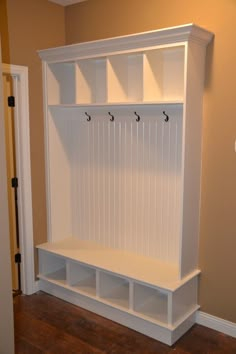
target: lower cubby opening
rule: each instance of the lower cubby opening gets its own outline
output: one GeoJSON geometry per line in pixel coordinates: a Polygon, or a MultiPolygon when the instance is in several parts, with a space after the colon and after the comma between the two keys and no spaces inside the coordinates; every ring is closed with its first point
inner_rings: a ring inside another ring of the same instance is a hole
{"type": "Polygon", "coordinates": [[[129,283],[126,279],[104,272],[99,271],[99,297],[112,304],[126,309],[129,309],[129,283]]]}
{"type": "Polygon", "coordinates": [[[156,320],[165,324],[167,324],[168,320],[168,294],[157,289],[150,287],[142,285],[143,284],[134,283],[134,311],[140,314],[153,320],[156,320]]]}
{"type": "Polygon", "coordinates": [[[78,290],[92,296],[96,296],[96,270],[93,268],[86,266],[80,264],[75,262],[69,262],[68,265],[68,285],[72,287],[74,288],[72,289],[78,290]]]}
{"type": "Polygon", "coordinates": [[[40,251],[39,262],[39,270],[40,276],[52,281],[63,284],[63,285],[66,284],[66,261],[64,258],[54,255],[50,253],[40,251]]]}
{"type": "MultiPolygon", "coordinates": [[[[197,301],[197,275],[199,271],[190,278],[180,281],[178,286],[172,289],[165,288],[158,286],[114,272],[109,271],[93,264],[83,262],[75,259],[74,251],[77,251],[74,244],[67,247],[64,251],[64,257],[58,252],[62,253],[61,247],[56,247],[58,253],[51,252],[47,249],[52,248],[55,252],[55,244],[39,245],[39,289],[94,312],[118,322],[168,344],[172,344],[189,328],[194,324],[195,313],[198,308],[197,301]],[[74,254],[74,258],[70,257],[74,254]]],[[[99,248],[97,251],[104,257],[103,249],[99,248]]],[[[93,259],[96,254],[95,249],[93,255],[93,259]]],[[[118,262],[115,269],[118,270],[118,262]]],[[[83,255],[86,249],[83,248],[83,255]]],[[[142,264],[142,270],[145,264],[142,264]]]]}

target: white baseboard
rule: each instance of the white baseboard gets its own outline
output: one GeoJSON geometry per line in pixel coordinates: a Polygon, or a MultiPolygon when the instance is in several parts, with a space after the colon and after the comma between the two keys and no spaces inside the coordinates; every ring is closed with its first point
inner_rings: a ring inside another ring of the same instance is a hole
{"type": "Polygon", "coordinates": [[[117,306],[115,306],[103,299],[78,292],[75,292],[66,286],[53,283],[45,279],[41,279],[39,282],[39,289],[47,293],[80,307],[132,329],[149,337],[153,338],[170,346],[174,344],[177,340],[193,326],[195,322],[196,313],[196,309],[194,309],[187,314],[174,326],[170,326],[161,322],[151,321],[143,316],[130,310],[117,306]]]}
{"type": "Polygon", "coordinates": [[[231,322],[217,317],[211,315],[200,311],[197,311],[196,316],[196,323],[223,333],[233,337],[236,338],[236,323],[231,322]]]}
{"type": "MultiPolygon", "coordinates": [[[[196,323],[215,330],[230,336],[236,338],[236,323],[231,322],[212,315],[205,313],[201,311],[197,311],[196,314],[196,323]]],[[[34,284],[34,292],[36,292],[40,290],[39,282],[37,279],[34,284]]]]}
{"type": "Polygon", "coordinates": [[[38,292],[39,290],[39,280],[36,280],[34,283],[34,293],[38,292]]]}

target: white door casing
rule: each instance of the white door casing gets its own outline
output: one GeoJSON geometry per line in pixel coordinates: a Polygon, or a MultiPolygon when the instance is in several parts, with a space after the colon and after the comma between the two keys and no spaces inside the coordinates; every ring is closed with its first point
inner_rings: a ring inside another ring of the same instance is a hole
{"type": "MultiPolygon", "coordinates": [[[[0,254],[0,310],[1,315],[0,328],[0,353],[5,353],[14,354],[14,337],[13,314],[13,303],[11,291],[11,274],[10,251],[9,226],[8,213],[7,191],[6,168],[5,139],[5,134],[3,104],[2,79],[2,69],[0,66],[0,187],[0,204],[1,208],[0,217],[0,237],[1,241],[0,254]]],[[[0,63],[1,61],[1,42],[0,44],[0,63]]]]}
{"type": "Polygon", "coordinates": [[[7,64],[2,64],[2,72],[11,75],[13,79],[14,91],[16,105],[15,106],[15,135],[16,157],[16,168],[18,180],[18,209],[19,225],[20,249],[22,257],[21,268],[21,286],[23,294],[30,295],[36,291],[35,283],[34,260],[33,231],[32,206],[31,175],[30,150],[29,108],[28,93],[28,68],[23,66],[19,66],[7,64]]]}

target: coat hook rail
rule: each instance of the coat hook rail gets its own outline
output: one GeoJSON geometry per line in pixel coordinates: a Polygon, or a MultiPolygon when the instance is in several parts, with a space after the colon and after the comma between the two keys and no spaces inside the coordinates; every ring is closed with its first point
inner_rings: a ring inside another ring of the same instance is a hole
{"type": "Polygon", "coordinates": [[[138,112],[134,112],[134,113],[136,116],[137,117],[136,120],[138,123],[140,120],[140,116],[136,113],[138,112]]]}
{"type": "Polygon", "coordinates": [[[87,121],[91,121],[91,117],[86,111],[85,114],[88,118],[87,117],[87,121]]]}
{"type": "Polygon", "coordinates": [[[114,121],[114,115],[113,115],[109,112],[107,113],[111,116],[110,121],[114,121]]]}
{"type": "Polygon", "coordinates": [[[164,121],[165,119],[165,122],[167,122],[169,121],[169,117],[165,112],[164,110],[163,113],[165,117],[164,121]]]}

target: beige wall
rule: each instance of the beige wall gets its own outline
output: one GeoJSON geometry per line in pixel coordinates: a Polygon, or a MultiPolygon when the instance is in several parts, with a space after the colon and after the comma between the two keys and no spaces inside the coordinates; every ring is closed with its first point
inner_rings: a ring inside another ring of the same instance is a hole
{"type": "Polygon", "coordinates": [[[7,5],[6,0],[0,0],[0,28],[1,40],[2,58],[2,62],[7,63],[8,63],[10,59],[9,52],[9,41],[8,28],[7,9],[7,5]]]}
{"type": "Polygon", "coordinates": [[[228,0],[169,0],[90,0],[66,8],[66,40],[67,44],[150,30],[193,22],[210,30],[215,33],[214,45],[211,45],[208,51],[206,77],[206,88],[204,98],[203,153],[201,223],[199,264],[202,271],[200,286],[200,300],[201,310],[228,320],[236,322],[236,283],[235,279],[236,259],[235,253],[236,245],[236,156],[234,150],[234,141],[236,137],[236,91],[235,87],[236,79],[236,43],[235,39],[236,31],[236,0],[228,0]]]}
{"type": "Polygon", "coordinates": [[[29,66],[30,112],[31,150],[32,172],[34,237],[36,244],[46,240],[45,192],[44,171],[43,122],[41,80],[41,66],[36,50],[64,44],[65,27],[67,44],[150,30],[193,22],[215,32],[215,43],[209,47],[207,59],[206,86],[204,101],[203,162],[200,249],[199,261],[202,272],[200,288],[200,304],[203,311],[236,322],[236,308],[235,304],[236,292],[235,276],[236,262],[235,252],[236,246],[236,224],[235,220],[236,202],[236,169],[234,145],[236,126],[234,103],[236,99],[235,87],[236,73],[234,66],[236,62],[236,43],[235,39],[236,7],[236,0],[168,0],[91,0],[65,8],[66,20],[64,24],[64,9],[46,0],[0,0],[0,29],[3,37],[3,61],[19,65],[29,66]]]}
{"type": "Polygon", "coordinates": [[[46,241],[46,221],[45,198],[45,180],[44,157],[43,118],[42,85],[42,81],[41,62],[37,54],[37,50],[65,44],[65,32],[64,7],[49,2],[46,0],[23,0],[19,1],[13,0],[1,0],[0,16],[1,32],[4,38],[3,45],[3,61],[13,64],[27,66],[29,69],[29,93],[31,158],[32,180],[33,218],[34,239],[36,244],[46,241]]]}

